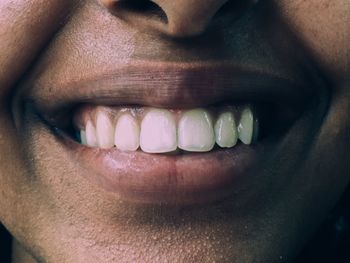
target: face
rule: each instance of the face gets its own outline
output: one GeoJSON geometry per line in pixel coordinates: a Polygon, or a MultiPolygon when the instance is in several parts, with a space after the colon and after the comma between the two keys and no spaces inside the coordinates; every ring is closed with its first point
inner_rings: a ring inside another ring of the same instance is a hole
{"type": "Polygon", "coordinates": [[[307,1],[267,0],[255,1],[195,0],[114,1],[110,0],[62,1],[4,0],[0,5],[0,220],[16,238],[18,248],[37,260],[45,262],[274,262],[280,260],[292,260],[335,205],[349,183],[350,115],[349,42],[350,6],[347,0],[311,0],[307,1]]]}

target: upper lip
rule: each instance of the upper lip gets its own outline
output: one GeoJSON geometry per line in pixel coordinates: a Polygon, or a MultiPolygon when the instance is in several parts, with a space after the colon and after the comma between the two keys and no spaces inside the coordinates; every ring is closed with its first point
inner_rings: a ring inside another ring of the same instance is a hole
{"type": "Polygon", "coordinates": [[[73,78],[64,81],[58,80],[48,84],[43,81],[35,81],[26,97],[38,107],[39,112],[50,114],[80,103],[85,103],[101,105],[143,105],[168,108],[187,108],[202,107],[215,104],[234,101],[255,102],[275,102],[292,107],[300,107],[313,92],[313,88],[309,83],[284,76],[276,72],[268,72],[262,69],[251,67],[243,67],[230,63],[185,63],[163,62],[150,62],[141,61],[128,64],[123,64],[110,70],[87,75],[86,77],[77,79],[73,78]]]}

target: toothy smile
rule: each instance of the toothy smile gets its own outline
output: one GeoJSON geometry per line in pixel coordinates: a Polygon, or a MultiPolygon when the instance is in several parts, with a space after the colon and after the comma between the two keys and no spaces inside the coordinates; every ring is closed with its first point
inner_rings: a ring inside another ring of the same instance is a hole
{"type": "Polygon", "coordinates": [[[187,110],[172,110],[149,107],[135,108],[92,106],[83,107],[78,113],[75,118],[76,125],[79,130],[81,140],[80,141],[83,145],[105,149],[110,149],[114,147],[122,151],[135,151],[140,148],[143,152],[150,153],[165,153],[180,150],[195,152],[207,152],[212,150],[215,144],[222,148],[230,148],[235,146],[238,142],[248,145],[254,142],[257,138],[258,122],[250,105],[242,105],[238,106],[230,106],[210,108],[198,108],[187,110]]]}
{"type": "Polygon", "coordinates": [[[211,202],[229,196],[241,185],[243,180],[252,180],[263,159],[273,158],[282,140],[287,136],[299,119],[312,93],[313,89],[300,82],[294,82],[286,78],[240,68],[230,64],[220,64],[206,63],[195,64],[177,63],[136,62],[132,65],[116,67],[113,72],[103,72],[96,76],[79,77],[61,82],[57,80],[53,82],[37,81],[27,97],[28,105],[28,112],[32,112],[31,118],[38,121],[38,127],[43,128],[47,137],[41,137],[37,139],[50,138],[50,145],[55,145],[61,151],[60,158],[67,158],[82,176],[103,189],[116,194],[126,200],[139,203],[188,205],[211,202]]]}

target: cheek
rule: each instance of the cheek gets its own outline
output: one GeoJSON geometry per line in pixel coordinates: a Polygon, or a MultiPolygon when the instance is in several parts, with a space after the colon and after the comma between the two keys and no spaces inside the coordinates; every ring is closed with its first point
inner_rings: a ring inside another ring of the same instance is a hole
{"type": "Polygon", "coordinates": [[[24,202],[22,196],[26,187],[25,165],[21,156],[20,144],[18,142],[18,138],[16,138],[16,132],[12,127],[11,119],[6,115],[4,114],[4,110],[0,106],[0,222],[4,224],[11,232],[20,230],[16,229],[17,224],[27,225],[23,215],[29,213],[28,207],[22,204],[30,204],[29,198],[24,202]]]}
{"type": "Polygon", "coordinates": [[[297,36],[310,51],[322,68],[337,79],[342,79],[349,73],[350,53],[349,43],[350,39],[350,32],[349,28],[350,22],[350,2],[347,0],[311,0],[307,1],[301,0],[276,0],[275,3],[289,27],[294,31],[297,36]]]}
{"type": "Polygon", "coordinates": [[[70,11],[76,2],[68,0],[57,1],[35,0],[19,0],[15,1],[7,0],[1,0],[0,3],[0,100],[6,100],[6,94],[13,86],[30,64],[37,54],[39,54],[46,44],[68,17],[70,11]]]}

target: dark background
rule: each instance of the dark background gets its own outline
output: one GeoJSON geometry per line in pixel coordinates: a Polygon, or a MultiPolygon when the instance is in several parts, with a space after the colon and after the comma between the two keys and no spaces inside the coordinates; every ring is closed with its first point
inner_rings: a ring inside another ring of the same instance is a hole
{"type": "Polygon", "coordinates": [[[0,263],[8,263],[10,262],[11,248],[11,239],[10,235],[2,225],[0,223],[0,263]]]}

